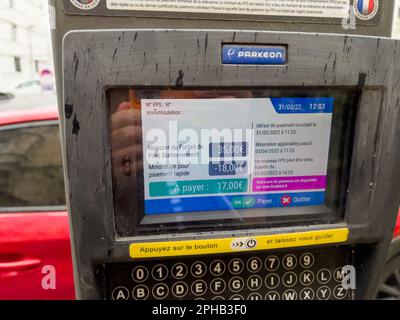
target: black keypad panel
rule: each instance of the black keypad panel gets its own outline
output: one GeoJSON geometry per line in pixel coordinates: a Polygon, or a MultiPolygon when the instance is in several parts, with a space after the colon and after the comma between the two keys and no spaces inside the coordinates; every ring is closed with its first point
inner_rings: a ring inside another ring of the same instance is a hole
{"type": "Polygon", "coordinates": [[[342,285],[343,274],[342,267],[352,264],[351,251],[344,249],[334,249],[278,251],[259,252],[204,256],[200,257],[180,257],[151,260],[142,260],[126,263],[117,263],[107,264],[104,268],[107,294],[109,299],[118,300],[165,300],[187,299],[228,300],[311,300],[352,299],[353,293],[351,289],[345,289],[342,285]]]}

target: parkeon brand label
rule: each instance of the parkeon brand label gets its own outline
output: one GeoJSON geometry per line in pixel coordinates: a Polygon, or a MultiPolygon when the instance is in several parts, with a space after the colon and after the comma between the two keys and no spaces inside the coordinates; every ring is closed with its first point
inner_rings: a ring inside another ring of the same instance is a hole
{"type": "Polygon", "coordinates": [[[230,0],[163,0],[159,1],[155,0],[107,0],[107,8],[111,10],[125,10],[148,11],[202,13],[227,14],[249,15],[268,16],[287,16],[306,17],[343,18],[347,16],[349,11],[350,0],[287,0],[274,0],[262,1],[248,0],[250,1],[230,0]]]}

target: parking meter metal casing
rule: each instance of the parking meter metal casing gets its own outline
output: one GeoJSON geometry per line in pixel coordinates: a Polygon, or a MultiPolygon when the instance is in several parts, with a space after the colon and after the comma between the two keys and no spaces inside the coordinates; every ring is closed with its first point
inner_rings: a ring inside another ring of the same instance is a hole
{"type": "MultiPolygon", "coordinates": [[[[349,238],[339,246],[347,248],[357,272],[357,288],[351,298],[369,298],[373,297],[389,244],[399,202],[400,183],[395,178],[400,172],[399,130],[397,124],[400,120],[399,59],[399,43],[389,39],[347,35],[331,35],[343,31],[338,24],[332,24],[296,23],[232,20],[228,23],[219,19],[201,20],[190,18],[163,18],[100,16],[88,16],[64,11],[61,1],[50,1],[56,14],[56,27],[53,31],[54,54],[56,66],[66,180],[74,256],[75,280],[78,298],[87,299],[110,298],[107,265],[130,262],[129,245],[136,242],[169,241],[267,235],[300,232],[334,228],[349,228],[349,238]],[[119,232],[114,211],[111,169],[111,155],[106,90],[113,87],[151,86],[176,88],[181,69],[185,71],[181,88],[239,88],[243,87],[262,88],[350,88],[359,95],[354,131],[352,151],[344,214],[337,219],[318,220],[317,223],[305,222],[301,214],[290,224],[215,231],[168,233],[148,236],[119,232]],[[288,64],[284,66],[253,66],[243,65],[221,66],[221,47],[222,43],[285,45],[288,49],[288,64]],[[294,33],[286,31],[302,31],[309,32],[317,30],[328,34],[294,33]],[[182,60],[183,52],[187,58],[182,60]]],[[[385,2],[380,15],[380,24],[363,26],[353,32],[382,36],[389,34],[390,16],[391,5],[385,2]]],[[[154,265],[163,260],[155,259],[154,265]]]]}

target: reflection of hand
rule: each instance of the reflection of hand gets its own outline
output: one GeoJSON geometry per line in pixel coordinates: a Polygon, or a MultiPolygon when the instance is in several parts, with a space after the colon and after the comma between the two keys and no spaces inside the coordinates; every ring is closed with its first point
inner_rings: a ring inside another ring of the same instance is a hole
{"type": "Polygon", "coordinates": [[[112,147],[112,154],[113,176],[120,176],[122,175],[129,176],[133,173],[131,172],[142,168],[142,155],[143,153],[141,141],[141,132],[140,109],[134,109],[130,102],[122,102],[118,107],[116,111],[111,117],[112,133],[111,139],[112,147]]]}

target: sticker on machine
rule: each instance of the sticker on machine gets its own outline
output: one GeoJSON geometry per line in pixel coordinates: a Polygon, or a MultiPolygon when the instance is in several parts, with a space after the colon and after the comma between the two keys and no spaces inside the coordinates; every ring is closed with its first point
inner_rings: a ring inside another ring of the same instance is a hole
{"type": "Polygon", "coordinates": [[[134,259],[152,258],[180,256],[201,255],[253,251],[279,249],[327,244],[340,243],[347,241],[349,232],[348,228],[338,228],[336,229],[318,230],[312,231],[281,234],[258,236],[248,237],[195,240],[171,241],[163,242],[135,243],[130,245],[130,257],[134,259]]]}
{"type": "Polygon", "coordinates": [[[76,7],[79,9],[84,10],[91,10],[98,6],[101,0],[71,0],[71,3],[76,7]]]}
{"type": "Polygon", "coordinates": [[[355,14],[359,19],[364,20],[370,20],[375,17],[379,10],[379,0],[354,0],[353,5],[353,7],[355,14]]]}
{"type": "Polygon", "coordinates": [[[350,0],[338,0],[334,1],[330,0],[278,0],[258,1],[250,0],[248,1],[216,0],[123,0],[107,0],[107,8],[111,10],[159,11],[164,12],[198,13],[221,14],[253,15],[264,16],[282,16],[305,17],[332,18],[340,19],[348,16],[350,5],[350,0]]]}

